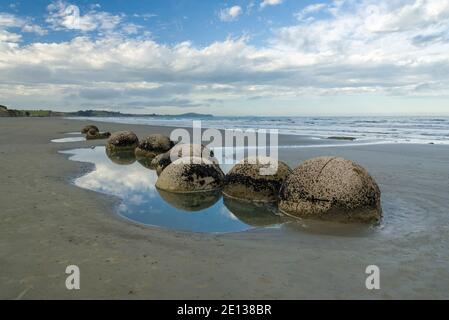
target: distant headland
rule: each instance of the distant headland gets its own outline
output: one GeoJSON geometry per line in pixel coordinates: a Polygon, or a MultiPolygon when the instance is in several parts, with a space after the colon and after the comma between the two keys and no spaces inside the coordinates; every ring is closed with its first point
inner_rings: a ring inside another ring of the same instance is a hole
{"type": "Polygon", "coordinates": [[[191,113],[187,113],[175,115],[151,114],[130,114],[118,112],[98,110],[85,110],[73,112],[63,112],[48,110],[22,110],[8,109],[6,106],[0,105],[0,117],[150,117],[173,118],[211,118],[214,116],[210,114],[191,113]]]}

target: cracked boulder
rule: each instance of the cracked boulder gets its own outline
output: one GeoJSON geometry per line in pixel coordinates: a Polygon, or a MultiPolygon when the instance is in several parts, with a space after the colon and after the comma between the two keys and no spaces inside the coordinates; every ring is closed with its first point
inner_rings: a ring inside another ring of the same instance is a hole
{"type": "Polygon", "coordinates": [[[189,157],[176,160],[163,170],[156,183],[156,187],[160,190],[177,193],[189,193],[210,191],[219,189],[222,187],[224,179],[224,175],[221,169],[215,164],[209,160],[197,157],[189,157]]]}
{"type": "Polygon", "coordinates": [[[281,188],[279,208],[283,212],[288,215],[301,218],[308,218],[346,222],[352,222],[371,223],[379,221],[382,215],[380,189],[375,181],[364,168],[354,162],[338,157],[319,157],[304,162],[289,175],[281,188]]]}
{"type": "Polygon", "coordinates": [[[164,153],[170,150],[175,144],[167,137],[163,135],[159,134],[153,134],[140,141],[139,144],[135,150],[136,157],[141,158],[153,158],[160,154],[164,153]]]}
{"type": "Polygon", "coordinates": [[[258,202],[276,202],[278,199],[279,191],[284,181],[291,172],[291,169],[284,163],[271,158],[263,157],[251,157],[243,160],[233,167],[225,177],[225,185],[223,192],[226,196],[236,199],[258,202]],[[269,171],[270,167],[274,169],[269,171]]]}

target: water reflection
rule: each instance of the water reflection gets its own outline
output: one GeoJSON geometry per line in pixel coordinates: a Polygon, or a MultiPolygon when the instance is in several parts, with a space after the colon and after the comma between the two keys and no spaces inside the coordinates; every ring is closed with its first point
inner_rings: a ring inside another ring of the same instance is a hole
{"type": "Polygon", "coordinates": [[[174,193],[161,190],[156,188],[156,189],[161,197],[163,199],[174,208],[190,212],[197,212],[208,208],[212,206],[216,203],[221,199],[222,195],[220,190],[210,191],[212,192],[190,193],[186,194],[180,193],[174,193]]]}
{"type": "Polygon", "coordinates": [[[257,216],[250,213],[254,208],[246,208],[244,204],[235,204],[231,201],[224,202],[220,192],[184,194],[175,194],[157,190],[155,186],[157,179],[156,171],[148,169],[146,165],[136,159],[132,153],[116,153],[106,152],[104,147],[87,148],[62,152],[71,155],[70,159],[75,161],[95,163],[95,170],[75,180],[76,185],[83,188],[119,197],[122,201],[118,208],[118,213],[123,217],[142,224],[159,226],[178,230],[198,232],[220,233],[244,231],[256,227],[280,223],[280,219],[273,211],[257,208],[257,216]]]}
{"type": "Polygon", "coordinates": [[[277,207],[275,205],[266,203],[253,203],[239,200],[231,198],[224,196],[224,204],[228,210],[232,212],[238,219],[247,224],[254,227],[263,227],[280,224],[283,222],[283,219],[278,213],[277,207]]]}
{"type": "Polygon", "coordinates": [[[133,150],[120,151],[116,151],[116,150],[112,151],[108,149],[106,149],[106,153],[109,159],[116,164],[121,165],[130,165],[137,161],[133,150]]]}
{"type": "Polygon", "coordinates": [[[84,137],[69,137],[65,138],[55,139],[51,140],[51,142],[56,143],[62,143],[79,142],[86,141],[86,138],[84,137]]]}

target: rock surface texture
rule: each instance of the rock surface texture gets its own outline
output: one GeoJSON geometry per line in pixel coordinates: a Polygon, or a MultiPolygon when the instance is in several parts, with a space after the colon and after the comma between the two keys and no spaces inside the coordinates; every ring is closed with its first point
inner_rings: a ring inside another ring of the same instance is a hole
{"type": "Polygon", "coordinates": [[[289,175],[281,188],[279,208],[285,213],[292,216],[303,218],[310,218],[348,222],[355,222],[370,223],[379,221],[382,215],[381,202],[381,193],[377,184],[364,168],[352,161],[337,157],[319,157],[304,162],[289,175]]]}
{"type": "Polygon", "coordinates": [[[283,162],[264,157],[257,158],[246,158],[232,168],[225,178],[225,186],[223,192],[228,197],[244,200],[260,202],[276,202],[278,199],[279,191],[286,177],[291,173],[291,169],[283,162]],[[273,174],[265,175],[264,170],[268,169],[270,164],[277,166],[277,170],[273,174]]]}
{"type": "Polygon", "coordinates": [[[133,150],[138,146],[139,142],[138,138],[133,132],[127,131],[119,131],[121,132],[116,132],[111,135],[108,141],[107,145],[107,149],[112,150],[120,150],[131,149],[133,150]]]}
{"type": "Polygon", "coordinates": [[[210,191],[219,189],[222,187],[224,179],[224,175],[220,168],[209,160],[196,157],[190,158],[182,158],[177,160],[168,166],[160,175],[155,186],[161,190],[178,193],[184,193],[210,191]]]}

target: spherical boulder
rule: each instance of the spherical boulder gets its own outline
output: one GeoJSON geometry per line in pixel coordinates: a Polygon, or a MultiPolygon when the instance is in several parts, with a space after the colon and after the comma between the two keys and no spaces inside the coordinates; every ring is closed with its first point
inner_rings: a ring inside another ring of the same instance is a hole
{"type": "Polygon", "coordinates": [[[86,135],[86,139],[88,140],[92,140],[107,139],[111,136],[111,133],[107,132],[100,133],[94,129],[90,129],[87,133],[86,135]]]}
{"type": "Polygon", "coordinates": [[[137,147],[139,142],[138,138],[133,132],[127,131],[122,131],[114,133],[110,136],[110,137],[107,144],[107,149],[112,150],[133,150],[137,147]]]}
{"type": "Polygon", "coordinates": [[[291,169],[284,163],[271,158],[263,157],[251,157],[243,160],[233,167],[225,177],[225,186],[222,192],[228,197],[243,200],[258,202],[277,202],[279,191],[287,175],[291,173],[291,169]],[[272,171],[268,169],[273,168],[272,171]]]}
{"type": "Polygon", "coordinates": [[[93,125],[88,125],[84,127],[81,131],[82,134],[86,134],[87,133],[91,130],[93,129],[94,130],[97,132],[99,132],[99,130],[97,126],[93,125]]]}
{"type": "Polygon", "coordinates": [[[207,159],[213,163],[218,165],[218,160],[214,157],[214,153],[206,147],[202,145],[194,144],[178,144],[173,147],[170,151],[163,154],[158,155],[152,160],[152,165],[156,170],[159,176],[163,170],[171,164],[173,160],[190,157],[197,157],[207,159]]]}
{"type": "Polygon", "coordinates": [[[351,161],[338,157],[320,157],[306,161],[297,168],[288,176],[281,189],[279,207],[281,211],[288,215],[303,218],[310,218],[348,222],[355,222],[370,223],[379,221],[382,215],[381,202],[381,192],[375,181],[363,167],[351,161]]]}
{"type": "Polygon", "coordinates": [[[149,136],[143,140],[139,142],[139,144],[135,150],[136,157],[140,157],[153,158],[158,155],[166,152],[170,150],[175,144],[167,137],[163,135],[159,134],[154,134],[149,136]]]}
{"type": "Polygon", "coordinates": [[[158,175],[159,176],[166,167],[168,167],[171,163],[170,152],[167,152],[156,156],[151,162],[151,167],[155,169],[158,175]]]}
{"type": "Polygon", "coordinates": [[[169,165],[160,175],[156,183],[156,187],[162,190],[177,193],[188,193],[210,191],[219,189],[222,187],[224,179],[224,174],[218,166],[209,160],[197,157],[180,158],[169,165]]]}

